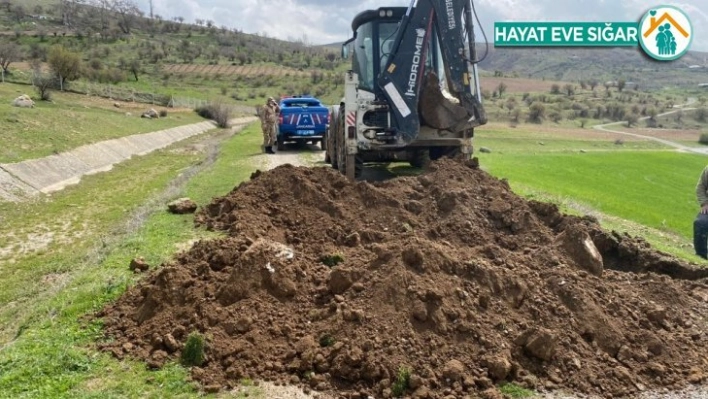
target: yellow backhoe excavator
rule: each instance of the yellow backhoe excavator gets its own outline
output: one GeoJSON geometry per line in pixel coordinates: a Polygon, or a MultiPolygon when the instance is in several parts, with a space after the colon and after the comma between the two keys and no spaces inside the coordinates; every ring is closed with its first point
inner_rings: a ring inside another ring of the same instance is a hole
{"type": "Polygon", "coordinates": [[[473,18],[477,15],[471,0],[413,0],[409,7],[384,7],[359,13],[352,21],[353,37],[343,44],[342,54],[345,59],[351,55],[352,67],[345,75],[344,97],[339,105],[330,107],[330,116],[324,144],[327,162],[352,179],[359,177],[365,162],[409,161],[414,167],[423,167],[432,160],[444,157],[471,157],[474,128],[487,122],[481,99],[473,18]]]}

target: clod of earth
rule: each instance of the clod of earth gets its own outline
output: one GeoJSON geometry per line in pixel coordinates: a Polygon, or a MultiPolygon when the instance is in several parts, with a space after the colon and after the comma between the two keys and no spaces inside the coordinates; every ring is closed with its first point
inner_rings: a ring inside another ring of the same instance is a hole
{"type": "Polygon", "coordinates": [[[141,257],[134,259],[130,261],[129,268],[130,270],[137,273],[147,271],[149,268],[149,264],[141,257]]]}
{"type": "Polygon", "coordinates": [[[175,214],[187,214],[196,212],[198,205],[192,200],[188,198],[180,198],[168,204],[168,212],[175,214]]]}
{"type": "Polygon", "coordinates": [[[705,315],[708,310],[708,273],[653,249],[642,239],[603,230],[593,218],[562,215],[554,205],[526,200],[514,194],[507,184],[480,170],[475,162],[435,161],[424,175],[375,183],[351,182],[330,169],[283,166],[259,174],[197,212],[196,224],[228,232],[229,237],[200,242],[155,272],[101,312],[108,336],[115,338],[102,346],[118,357],[128,356],[144,360],[152,368],[181,357],[189,333],[196,331],[209,338],[202,366],[192,368],[192,377],[205,386],[237,387],[243,378],[295,383],[316,391],[336,392],[338,396],[383,396],[402,389],[408,397],[441,398],[448,396],[501,397],[494,385],[510,381],[524,388],[551,388],[605,396],[632,396],[642,389],[675,388],[705,381],[708,370],[708,350],[705,315]],[[333,268],[323,263],[323,254],[338,254],[343,261],[333,268]],[[405,385],[398,377],[402,366],[408,371],[405,385]]]}

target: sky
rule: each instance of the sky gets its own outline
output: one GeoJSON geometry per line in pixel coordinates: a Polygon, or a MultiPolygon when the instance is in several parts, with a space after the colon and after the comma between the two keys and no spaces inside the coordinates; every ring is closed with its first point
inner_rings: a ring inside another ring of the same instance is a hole
{"type": "MultiPolygon", "coordinates": [[[[237,28],[246,33],[255,33],[285,40],[301,40],[311,44],[325,44],[344,41],[351,36],[350,22],[356,14],[366,9],[376,9],[383,6],[408,6],[411,0],[388,0],[384,1],[362,0],[349,1],[345,0],[153,0],[154,13],[166,19],[180,16],[192,22],[196,19],[211,20],[218,26],[237,28]]],[[[489,41],[493,42],[493,22],[512,21],[558,21],[619,22],[638,21],[647,10],[657,5],[674,5],[685,11],[691,19],[694,31],[694,37],[690,50],[708,51],[708,0],[684,0],[680,1],[660,0],[656,3],[645,0],[475,0],[474,4],[480,21],[489,41]]],[[[140,7],[147,13],[149,9],[149,0],[136,0],[140,7]]],[[[481,41],[481,32],[477,30],[477,38],[481,41]]]]}

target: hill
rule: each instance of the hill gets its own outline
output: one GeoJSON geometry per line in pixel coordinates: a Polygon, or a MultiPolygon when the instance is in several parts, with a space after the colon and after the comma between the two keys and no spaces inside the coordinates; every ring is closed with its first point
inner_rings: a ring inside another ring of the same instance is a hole
{"type": "MultiPolygon", "coordinates": [[[[708,53],[690,52],[675,62],[659,62],[650,59],[636,48],[497,48],[490,44],[488,56],[480,63],[481,68],[490,71],[499,71],[509,74],[515,73],[522,77],[552,79],[570,81],[597,79],[601,81],[622,79],[639,84],[641,88],[659,89],[668,86],[677,86],[688,87],[707,82],[706,74],[708,67],[705,61],[708,53]]],[[[483,56],[485,52],[484,43],[478,46],[479,57],[483,56]]]]}
{"type": "MultiPolygon", "coordinates": [[[[87,83],[109,85],[129,91],[150,93],[160,98],[187,96],[203,100],[229,96],[238,102],[252,104],[261,102],[269,95],[309,92],[321,94],[328,92],[324,85],[335,84],[332,73],[342,62],[332,50],[313,47],[301,42],[289,42],[215,25],[212,21],[197,20],[188,24],[181,16],[168,21],[157,15],[147,18],[133,0],[106,1],[102,0],[60,1],[46,0],[31,2],[16,0],[0,0],[0,34],[6,38],[0,46],[0,59],[9,80],[25,83],[32,79],[29,70],[47,61],[52,48],[59,47],[80,57],[81,63],[70,82],[75,90],[87,83]],[[255,76],[259,79],[236,79],[255,76]],[[238,71],[249,71],[241,76],[238,71]]],[[[79,91],[93,91],[83,88],[79,91]]]]}
{"type": "MultiPolygon", "coordinates": [[[[637,48],[495,48],[493,44],[489,44],[487,57],[487,48],[485,43],[477,43],[478,58],[482,59],[479,65],[484,72],[541,80],[574,81],[595,79],[601,82],[623,79],[628,82],[633,82],[646,89],[660,89],[666,86],[693,87],[700,83],[708,83],[708,62],[708,53],[702,52],[690,51],[676,62],[660,62],[652,60],[637,48]]],[[[318,47],[322,49],[339,52],[343,43],[329,43],[318,47]]]]}

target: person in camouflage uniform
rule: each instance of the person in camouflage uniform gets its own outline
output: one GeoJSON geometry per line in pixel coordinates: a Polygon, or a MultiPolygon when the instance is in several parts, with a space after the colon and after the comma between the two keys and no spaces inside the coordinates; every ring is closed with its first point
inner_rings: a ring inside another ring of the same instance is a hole
{"type": "Polygon", "coordinates": [[[269,97],[262,111],[262,127],[264,144],[263,144],[265,152],[269,154],[274,154],[273,147],[276,141],[276,125],[280,108],[273,97],[269,97]]]}
{"type": "Polygon", "coordinates": [[[696,193],[697,201],[700,206],[700,210],[694,221],[694,248],[697,255],[704,259],[708,259],[708,167],[705,167],[700,176],[696,186],[696,193]]]}

